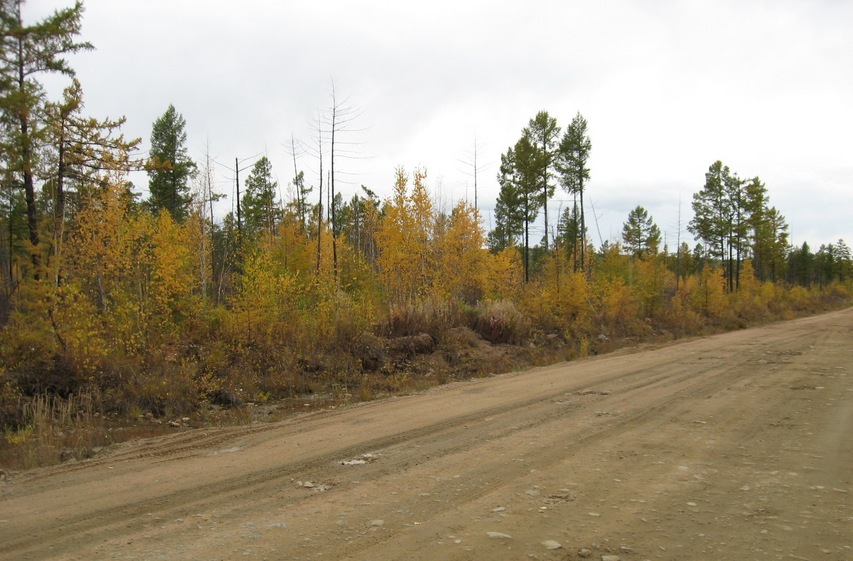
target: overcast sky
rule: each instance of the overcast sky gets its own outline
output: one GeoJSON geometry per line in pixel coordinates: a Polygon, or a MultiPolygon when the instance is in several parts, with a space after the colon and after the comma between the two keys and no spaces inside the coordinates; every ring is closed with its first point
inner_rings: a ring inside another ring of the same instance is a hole
{"type": "MultiPolygon", "coordinates": [[[[127,116],[126,135],[141,137],[147,150],[152,124],[172,103],[186,119],[190,155],[201,162],[206,146],[217,161],[218,188],[233,199],[233,161],[266,153],[283,188],[294,175],[289,139],[315,144],[317,115],[331,108],[333,81],[338,101],[358,114],[342,140],[350,143],[356,159],[338,160],[338,189],[348,198],[363,183],[384,198],[390,194],[396,166],[427,168],[429,185],[446,206],[466,197],[473,202],[473,155],[477,144],[479,200],[487,230],[498,189],[496,178],[501,153],[516,142],[525,124],[540,110],[547,110],[564,129],[578,111],[587,119],[592,145],[588,190],[591,235],[596,246],[603,239],[618,240],[629,210],[643,204],[666,234],[671,249],[678,233],[680,199],[682,239],[686,238],[693,194],[702,188],[706,169],[719,158],[741,177],[759,176],[767,185],[772,203],[787,217],[795,245],[807,240],[813,249],[841,238],[853,244],[853,2],[845,0],[623,1],[533,1],[505,3],[466,0],[421,2],[286,0],[87,0],[82,36],[98,49],[71,59],[83,86],[87,113],[100,117],[127,116]]],[[[34,18],[71,4],[71,0],[28,0],[24,17],[34,18]]],[[[316,157],[302,153],[297,161],[311,185],[318,182],[316,157]]],[[[550,208],[553,226],[557,208],[570,198],[559,190],[550,208]]],[[[133,179],[141,189],[147,181],[144,175],[133,179]]]]}

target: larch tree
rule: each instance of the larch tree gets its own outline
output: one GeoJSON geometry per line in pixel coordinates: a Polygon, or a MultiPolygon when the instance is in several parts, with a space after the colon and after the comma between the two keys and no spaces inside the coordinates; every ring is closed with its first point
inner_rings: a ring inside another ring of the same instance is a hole
{"type": "Polygon", "coordinates": [[[437,273],[434,279],[434,293],[473,305],[482,298],[486,282],[484,275],[486,254],[483,249],[484,238],[480,223],[479,214],[476,209],[461,199],[454,207],[441,237],[433,242],[437,249],[436,263],[437,273]]]}
{"type": "Polygon", "coordinates": [[[398,168],[392,197],[385,202],[382,222],[376,237],[379,253],[377,263],[381,279],[391,301],[396,303],[411,302],[425,295],[423,291],[431,288],[434,266],[431,245],[434,222],[434,213],[431,200],[425,184],[426,172],[422,170],[415,170],[411,194],[408,189],[409,177],[402,168],[398,168]]]}
{"type": "Polygon", "coordinates": [[[37,269],[41,261],[39,250],[40,240],[38,211],[34,181],[38,163],[38,154],[42,145],[44,128],[40,120],[44,102],[44,91],[37,78],[41,75],[56,74],[73,77],[75,73],[65,56],[94,48],[90,43],[76,41],[81,29],[83,5],[79,0],[71,7],[59,10],[42,20],[30,25],[23,23],[21,10],[24,0],[0,0],[0,86],[0,110],[4,127],[3,152],[5,166],[18,185],[24,189],[25,197],[28,235],[33,248],[32,260],[37,269]]]}
{"type": "Polygon", "coordinates": [[[166,209],[175,221],[181,222],[186,218],[189,210],[190,196],[189,180],[196,171],[196,164],[189,158],[186,146],[187,136],[185,129],[186,122],[183,116],[170,104],[165,113],[152,124],[150,159],[147,165],[148,171],[150,197],[147,204],[155,212],[166,209]]]}
{"type": "Polygon", "coordinates": [[[288,205],[299,219],[303,233],[307,233],[307,222],[306,218],[309,212],[310,204],[308,201],[308,196],[313,189],[306,186],[304,172],[298,169],[297,160],[297,147],[295,139],[292,134],[289,150],[293,159],[294,175],[292,182],[295,192],[291,201],[288,205]]]}
{"type": "MultiPolygon", "coordinates": [[[[487,167],[482,163],[482,159],[480,155],[480,147],[476,135],[474,138],[472,151],[466,153],[464,158],[458,160],[466,167],[460,171],[464,174],[472,179],[473,183],[473,196],[474,200],[473,205],[475,209],[479,209],[478,202],[479,201],[478,180],[479,174],[487,167]]],[[[467,197],[467,188],[466,190],[466,199],[467,197]]]]}
{"type": "Polygon", "coordinates": [[[584,196],[586,185],[590,178],[590,171],[587,166],[591,149],[591,143],[587,130],[587,120],[578,112],[565,132],[559,145],[557,167],[563,188],[574,197],[574,206],[579,207],[577,214],[580,220],[579,227],[575,230],[579,236],[578,245],[580,249],[579,256],[579,262],[575,263],[575,269],[585,270],[586,230],[584,204],[584,196]]]}
{"type": "MultiPolygon", "coordinates": [[[[338,193],[337,183],[339,175],[343,175],[340,169],[340,159],[351,159],[356,157],[354,147],[356,143],[341,138],[349,133],[359,132],[353,126],[354,121],[358,118],[359,112],[353,107],[347,104],[347,100],[340,101],[337,96],[334,81],[331,86],[331,106],[324,115],[320,117],[318,125],[320,136],[326,135],[329,143],[329,162],[330,166],[327,189],[329,218],[331,225],[333,261],[333,270],[334,276],[337,282],[338,268],[337,240],[340,230],[337,219],[337,209],[334,203],[338,193]]],[[[322,158],[322,142],[320,142],[320,152],[322,158]]],[[[321,163],[321,177],[322,175],[322,161],[321,163]]],[[[322,190],[322,176],[321,178],[321,192],[322,190]]]]}
{"type": "Polygon", "coordinates": [[[46,104],[44,136],[48,154],[49,170],[45,175],[47,179],[44,191],[52,193],[51,207],[54,215],[53,254],[57,257],[54,269],[55,281],[59,282],[59,268],[66,220],[69,214],[79,209],[81,200],[87,191],[102,183],[105,176],[111,172],[126,172],[133,167],[138,167],[139,163],[131,160],[130,154],[140,144],[140,139],[126,140],[120,130],[126,118],[100,120],[82,115],[83,103],[82,88],[75,78],[71,85],[64,90],[62,101],[46,104]],[[70,210],[66,202],[70,193],[74,197],[70,210]]]}

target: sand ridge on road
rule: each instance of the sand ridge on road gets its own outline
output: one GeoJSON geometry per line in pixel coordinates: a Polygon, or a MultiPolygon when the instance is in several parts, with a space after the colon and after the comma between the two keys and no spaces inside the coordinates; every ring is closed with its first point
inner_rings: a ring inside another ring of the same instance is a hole
{"type": "Polygon", "coordinates": [[[659,559],[853,559],[853,308],[839,312],[711,337],[444,386],[420,394],[373,402],[269,424],[192,431],[120,446],[114,453],[88,461],[22,473],[0,484],[0,559],[527,559],[561,560],[582,558],[659,559]]]}

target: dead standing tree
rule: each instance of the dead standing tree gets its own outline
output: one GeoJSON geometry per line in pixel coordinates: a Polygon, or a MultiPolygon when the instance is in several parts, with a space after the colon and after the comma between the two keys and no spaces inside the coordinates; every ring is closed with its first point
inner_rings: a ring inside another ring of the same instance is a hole
{"type": "MultiPolygon", "coordinates": [[[[337,209],[336,198],[338,194],[337,185],[339,175],[352,175],[336,169],[336,159],[354,160],[360,158],[355,149],[360,143],[341,138],[363,130],[353,128],[354,121],[360,116],[360,112],[348,103],[348,99],[338,101],[334,82],[331,83],[331,105],[325,114],[320,116],[318,124],[318,145],[320,157],[320,175],[322,184],[322,142],[324,135],[329,140],[329,160],[330,168],[328,180],[329,214],[331,225],[333,261],[333,273],[336,280],[338,276],[338,262],[337,241],[339,230],[336,213],[337,209]]],[[[319,242],[318,244],[318,271],[319,267],[319,242]]],[[[320,200],[322,205],[322,187],[321,188],[320,200]]]]}
{"type": "Polygon", "coordinates": [[[463,164],[466,168],[462,170],[463,174],[473,179],[474,195],[474,201],[473,205],[475,209],[479,210],[478,203],[478,177],[480,173],[486,169],[480,157],[480,148],[477,137],[475,135],[472,152],[466,152],[464,159],[458,159],[459,163],[463,164]]]}

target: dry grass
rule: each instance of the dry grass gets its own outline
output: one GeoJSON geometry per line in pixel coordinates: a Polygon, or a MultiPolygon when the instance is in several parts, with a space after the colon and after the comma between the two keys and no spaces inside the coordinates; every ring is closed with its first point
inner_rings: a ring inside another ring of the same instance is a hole
{"type": "Polygon", "coordinates": [[[531,327],[530,320],[510,301],[485,302],[478,306],[472,322],[472,329],[489,342],[496,344],[503,343],[521,345],[527,341],[531,333],[531,327]]]}
{"type": "Polygon", "coordinates": [[[449,329],[466,323],[456,302],[448,300],[440,300],[432,297],[420,300],[394,303],[390,305],[386,316],[380,325],[378,332],[390,338],[415,335],[426,333],[432,336],[434,340],[440,341],[449,329]]]}
{"type": "Polygon", "coordinates": [[[99,395],[94,391],[62,398],[54,395],[40,395],[21,400],[20,405],[22,423],[18,428],[6,430],[0,446],[0,464],[13,469],[26,469],[90,456],[96,448],[110,442],[110,437],[100,405],[99,395]]]}

